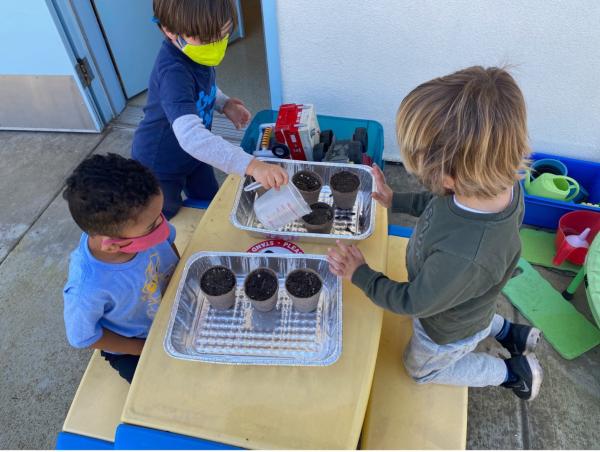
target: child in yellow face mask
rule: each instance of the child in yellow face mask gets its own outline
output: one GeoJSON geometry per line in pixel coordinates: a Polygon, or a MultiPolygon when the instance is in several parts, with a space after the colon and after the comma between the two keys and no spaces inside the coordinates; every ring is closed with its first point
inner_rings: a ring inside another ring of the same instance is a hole
{"type": "Polygon", "coordinates": [[[213,134],[211,130],[214,109],[224,114],[239,128],[247,124],[251,116],[241,100],[227,97],[216,86],[214,67],[220,64],[225,54],[230,33],[235,26],[236,14],[233,0],[154,0],[154,20],[165,35],[165,40],[158,54],[150,77],[145,115],[134,135],[132,157],[152,170],[159,180],[164,197],[163,213],[170,219],[180,209],[183,189],[191,198],[211,200],[218,189],[212,166],[228,173],[251,175],[266,188],[277,187],[288,182],[287,174],[281,167],[258,161],[238,147],[213,134]]]}

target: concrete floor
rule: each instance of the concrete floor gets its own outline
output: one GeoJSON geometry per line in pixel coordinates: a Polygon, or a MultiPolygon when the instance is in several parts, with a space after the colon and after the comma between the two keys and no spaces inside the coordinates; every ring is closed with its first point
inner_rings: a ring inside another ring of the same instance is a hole
{"type": "Polygon", "coordinates": [[[254,114],[264,109],[270,108],[270,97],[269,93],[264,39],[260,0],[243,0],[242,5],[244,18],[245,38],[234,42],[229,46],[223,62],[217,67],[217,76],[218,84],[222,91],[231,97],[237,97],[244,101],[249,110],[254,114]]]}

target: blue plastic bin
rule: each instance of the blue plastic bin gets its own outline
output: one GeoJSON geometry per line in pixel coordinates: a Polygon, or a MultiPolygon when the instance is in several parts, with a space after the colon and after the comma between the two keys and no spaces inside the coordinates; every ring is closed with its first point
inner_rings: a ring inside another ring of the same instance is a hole
{"type": "MultiPolygon", "coordinates": [[[[600,212],[600,207],[594,207],[572,202],[566,202],[530,195],[525,192],[525,208],[524,223],[530,225],[551,229],[557,229],[558,223],[561,216],[569,212],[576,210],[584,210],[600,212]]],[[[558,160],[562,162],[566,165],[568,172],[568,176],[573,177],[583,187],[589,192],[589,198],[587,202],[594,203],[600,203],[600,163],[585,161],[543,153],[534,153],[530,156],[532,160],[538,160],[544,158],[550,158],[558,160]]]]}
{"type": "MultiPolygon", "coordinates": [[[[383,168],[383,149],[384,145],[383,128],[381,124],[373,120],[359,119],[338,117],[322,115],[317,115],[319,126],[321,130],[331,129],[337,139],[351,139],[356,127],[363,127],[367,129],[368,137],[368,148],[367,153],[380,168],[383,168]]],[[[273,110],[264,110],[257,113],[248,127],[241,142],[241,146],[246,152],[251,153],[256,149],[259,136],[259,125],[265,123],[275,123],[278,112],[273,110]]]]}

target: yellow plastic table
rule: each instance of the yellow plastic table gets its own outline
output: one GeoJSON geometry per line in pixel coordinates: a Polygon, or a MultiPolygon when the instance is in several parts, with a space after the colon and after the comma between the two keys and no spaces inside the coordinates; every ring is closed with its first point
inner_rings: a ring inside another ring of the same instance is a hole
{"type": "MultiPolygon", "coordinates": [[[[311,449],[354,449],[357,445],[369,396],[377,354],[382,321],[382,310],[369,301],[362,292],[345,280],[343,285],[343,345],[341,358],[334,364],[326,367],[242,366],[213,364],[180,360],[168,356],[164,350],[163,343],[176,291],[185,262],[191,254],[201,251],[245,251],[260,240],[234,228],[229,222],[229,215],[239,181],[238,177],[230,176],[223,185],[200,222],[167,289],[149,335],[123,410],[122,422],[163,430],[247,448],[268,449],[286,448],[311,449]]],[[[376,229],[371,237],[359,245],[372,268],[385,271],[387,256],[387,211],[378,207],[376,214],[376,229]]],[[[328,246],[300,242],[305,253],[325,254],[328,246]]]]}

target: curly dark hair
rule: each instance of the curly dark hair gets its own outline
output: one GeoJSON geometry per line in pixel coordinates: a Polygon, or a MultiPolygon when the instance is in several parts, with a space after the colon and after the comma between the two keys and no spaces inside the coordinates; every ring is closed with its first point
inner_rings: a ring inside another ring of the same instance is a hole
{"type": "Polygon", "coordinates": [[[149,204],[152,197],[160,194],[160,186],[154,175],[145,167],[137,161],[114,154],[91,156],[78,165],[66,182],[66,188],[63,193],[63,198],[67,201],[70,212],[74,220],[81,229],[91,235],[104,235],[114,237],[118,237],[122,228],[128,221],[135,220],[140,211],[149,204]]]}

